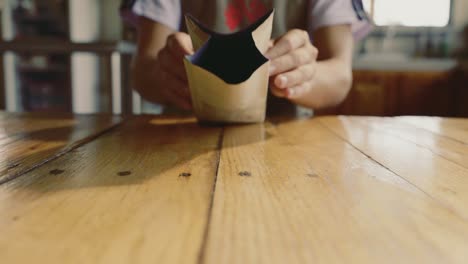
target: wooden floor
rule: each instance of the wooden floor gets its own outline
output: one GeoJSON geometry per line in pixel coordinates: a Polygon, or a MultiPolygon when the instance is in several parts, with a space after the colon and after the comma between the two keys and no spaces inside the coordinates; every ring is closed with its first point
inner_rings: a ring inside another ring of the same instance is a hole
{"type": "Polygon", "coordinates": [[[1,113],[0,121],[0,263],[256,263],[468,263],[468,119],[451,119],[424,117],[379,118],[375,117],[322,117],[303,119],[273,119],[263,124],[217,127],[200,127],[193,118],[176,119],[167,117],[142,116],[123,119],[109,116],[55,116],[1,113]]]}

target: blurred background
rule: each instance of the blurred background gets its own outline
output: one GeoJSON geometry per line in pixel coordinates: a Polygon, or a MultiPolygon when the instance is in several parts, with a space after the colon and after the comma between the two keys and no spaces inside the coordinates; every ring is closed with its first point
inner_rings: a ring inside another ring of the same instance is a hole
{"type": "MultiPolygon", "coordinates": [[[[125,24],[119,15],[120,0],[0,0],[0,109],[11,111],[31,111],[93,113],[103,112],[120,114],[159,113],[162,108],[145,102],[131,89],[129,79],[129,66],[135,47],[136,31],[130,26],[125,24]]],[[[353,88],[344,103],[323,113],[385,116],[408,115],[468,116],[468,0],[364,0],[365,8],[376,25],[372,33],[355,46],[353,88]]]]}

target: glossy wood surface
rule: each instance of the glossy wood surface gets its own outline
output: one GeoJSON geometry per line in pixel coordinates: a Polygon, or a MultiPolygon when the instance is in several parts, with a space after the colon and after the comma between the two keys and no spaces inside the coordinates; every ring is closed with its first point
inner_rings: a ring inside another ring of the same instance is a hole
{"type": "Polygon", "coordinates": [[[6,113],[0,113],[0,183],[13,178],[17,176],[65,153],[76,147],[89,141],[120,123],[121,118],[115,116],[103,115],[96,115],[90,116],[80,115],[58,114],[6,113]]]}
{"type": "MultiPolygon", "coordinates": [[[[3,227],[0,239],[0,263],[115,263],[466,263],[468,254],[468,120],[422,117],[405,117],[389,118],[338,116],[272,119],[262,124],[218,127],[202,127],[192,118],[173,118],[158,116],[127,117],[123,123],[71,148],[62,148],[62,154],[0,184],[0,223],[3,227]]],[[[13,142],[28,141],[33,130],[53,129],[59,122],[52,122],[45,117],[34,117],[38,125],[27,122],[29,116],[2,114],[0,126],[11,135],[24,134],[13,142]]],[[[105,122],[83,127],[83,134],[94,134],[105,122]]],[[[78,119],[89,125],[95,117],[82,117],[69,120],[73,125],[78,119]]],[[[9,144],[0,144],[2,153],[10,153],[9,144]]]]}

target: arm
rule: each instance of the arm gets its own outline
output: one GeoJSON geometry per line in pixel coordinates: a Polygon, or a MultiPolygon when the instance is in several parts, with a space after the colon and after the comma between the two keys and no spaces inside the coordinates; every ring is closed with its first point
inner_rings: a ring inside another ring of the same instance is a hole
{"type": "Polygon", "coordinates": [[[177,32],[162,24],[140,16],[139,21],[139,25],[137,53],[133,59],[132,72],[132,79],[134,88],[139,92],[142,97],[149,101],[164,104],[171,104],[184,109],[190,109],[191,106],[185,71],[183,64],[183,57],[193,52],[192,44],[189,36],[184,33],[177,32]]]}
{"type": "Polygon", "coordinates": [[[271,88],[274,95],[287,98],[297,104],[314,109],[320,109],[337,105],[344,100],[352,84],[352,61],[353,39],[349,25],[338,25],[321,28],[314,32],[314,39],[315,47],[310,43],[309,36],[305,31],[296,30],[292,30],[276,41],[273,47],[267,52],[267,56],[272,60],[272,65],[274,69],[271,73],[271,88]]]}

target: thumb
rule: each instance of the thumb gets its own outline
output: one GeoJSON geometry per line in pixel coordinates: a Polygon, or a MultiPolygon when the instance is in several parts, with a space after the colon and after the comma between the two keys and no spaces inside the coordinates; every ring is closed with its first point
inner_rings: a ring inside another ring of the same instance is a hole
{"type": "Polygon", "coordinates": [[[167,44],[169,48],[174,55],[182,57],[186,55],[192,55],[194,52],[192,41],[189,35],[185,33],[181,32],[178,32],[173,34],[168,37],[167,44]]]}

